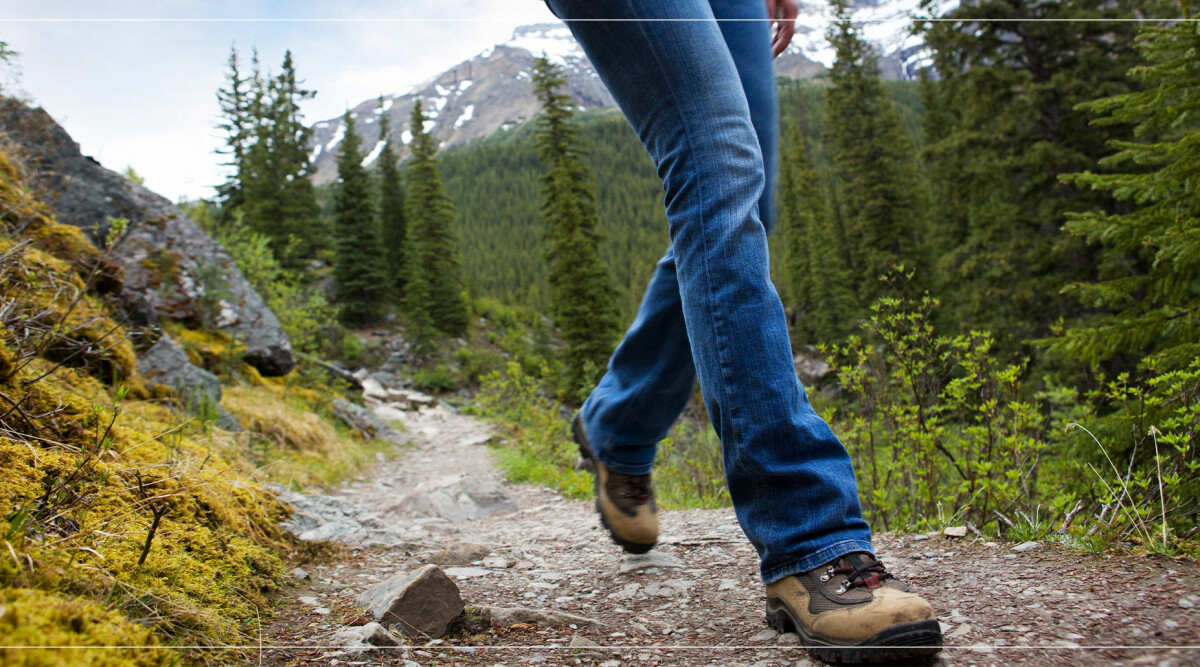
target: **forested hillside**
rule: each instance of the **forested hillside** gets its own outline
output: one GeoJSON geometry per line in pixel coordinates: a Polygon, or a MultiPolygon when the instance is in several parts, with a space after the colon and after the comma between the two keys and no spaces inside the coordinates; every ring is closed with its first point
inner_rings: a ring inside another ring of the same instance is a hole
{"type": "MultiPolygon", "coordinates": [[[[538,179],[545,169],[538,161],[531,128],[525,126],[446,152],[440,158],[447,191],[460,213],[457,221],[464,263],[465,281],[473,296],[488,296],[513,305],[524,305],[545,313],[550,303],[542,247],[541,186],[538,179]]],[[[603,256],[621,292],[618,302],[623,322],[631,321],[656,261],[667,248],[668,238],[660,182],[649,158],[623,116],[614,109],[581,114],[581,137],[589,150],[585,160],[595,176],[603,256]]],[[[827,152],[820,137],[824,127],[822,105],[824,83],[781,79],[781,110],[785,127],[798,121],[810,143],[822,182],[831,180],[827,152]]],[[[920,143],[920,98],[916,82],[888,82],[888,90],[899,107],[912,141],[920,143]]],[[[780,235],[773,236],[772,245],[780,244],[780,235]]],[[[774,252],[777,267],[781,253],[774,252]]]]}

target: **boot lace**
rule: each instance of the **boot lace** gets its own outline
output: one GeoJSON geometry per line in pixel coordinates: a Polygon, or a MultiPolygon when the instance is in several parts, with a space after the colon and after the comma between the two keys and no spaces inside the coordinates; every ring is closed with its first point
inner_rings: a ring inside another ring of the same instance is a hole
{"type": "Polygon", "coordinates": [[[857,587],[864,587],[871,589],[882,587],[887,579],[895,577],[887,571],[880,560],[876,559],[859,566],[855,566],[847,560],[848,565],[844,567],[834,568],[831,573],[846,576],[837,592],[841,593],[857,587]]]}

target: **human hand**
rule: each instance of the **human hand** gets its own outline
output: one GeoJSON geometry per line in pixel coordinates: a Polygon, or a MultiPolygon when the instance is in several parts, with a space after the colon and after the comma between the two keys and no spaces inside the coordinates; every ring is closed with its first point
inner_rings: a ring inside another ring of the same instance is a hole
{"type": "Polygon", "coordinates": [[[767,13],[772,29],[772,41],[771,45],[773,56],[778,57],[790,43],[794,35],[795,21],[798,15],[798,8],[793,0],[766,0],[767,13]]]}

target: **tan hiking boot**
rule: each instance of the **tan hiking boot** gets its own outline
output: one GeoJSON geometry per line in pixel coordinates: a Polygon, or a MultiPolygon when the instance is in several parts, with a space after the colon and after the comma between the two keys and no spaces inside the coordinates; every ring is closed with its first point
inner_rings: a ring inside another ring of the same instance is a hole
{"type": "Polygon", "coordinates": [[[863,663],[915,661],[931,657],[941,650],[942,640],[940,627],[932,607],[923,599],[908,591],[907,585],[894,578],[873,555],[856,551],[826,565],[799,575],[786,577],[767,586],[767,621],[780,633],[796,631],[804,645],[826,662],[863,663]]]}
{"type": "Polygon", "coordinates": [[[658,531],[657,511],[650,474],[632,475],[611,471],[593,456],[580,416],[576,413],[572,425],[573,436],[579,447],[581,459],[579,469],[587,470],[595,476],[596,508],[602,523],[614,541],[627,552],[641,554],[650,550],[657,543],[658,531]]]}

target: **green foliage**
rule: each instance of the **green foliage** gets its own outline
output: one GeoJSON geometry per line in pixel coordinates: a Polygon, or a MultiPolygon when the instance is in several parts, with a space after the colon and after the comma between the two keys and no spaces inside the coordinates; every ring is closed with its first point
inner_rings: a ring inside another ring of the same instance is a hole
{"type": "Polygon", "coordinates": [[[301,102],[314,96],[314,91],[303,89],[289,51],[285,54],[281,74],[272,77],[261,72],[255,51],[251,74],[243,75],[238,63],[237,51],[232,49],[225,85],[217,94],[222,113],[220,128],[226,132],[224,152],[229,156],[233,174],[218,190],[222,222],[228,222],[235,211],[242,211],[244,224],[253,231],[268,237],[281,260],[289,267],[297,267],[302,259],[316,256],[325,245],[326,231],[320,218],[314,187],[307,177],[310,165],[307,144],[311,130],[305,126],[299,107],[301,102]]]}
{"type": "Polygon", "coordinates": [[[304,280],[301,274],[284,268],[272,250],[270,238],[247,229],[241,222],[242,214],[237,211],[228,223],[221,225],[213,213],[214,206],[200,200],[184,205],[185,212],[216,238],[230,254],[243,275],[278,318],[294,349],[315,354],[324,346],[324,333],[334,320],[335,312],[321,291],[312,289],[304,280]]]}
{"type": "MultiPolygon", "coordinates": [[[[852,335],[845,344],[830,346],[837,376],[849,403],[837,413],[836,423],[858,470],[864,509],[871,521],[886,530],[928,526],[947,512],[981,526],[1020,511],[1031,513],[1049,494],[1042,479],[1057,480],[1040,469],[1047,464],[1052,444],[1040,406],[1021,399],[1022,364],[1005,364],[995,357],[991,335],[979,332],[949,337],[937,335],[931,320],[940,303],[927,295],[916,302],[896,296],[881,297],[872,308],[872,317],[862,326],[870,341],[852,335]]],[[[892,279],[895,287],[910,274],[892,279]]]]}
{"type": "MultiPolygon", "coordinates": [[[[1133,127],[1134,141],[1110,140],[1117,152],[1098,161],[1108,174],[1089,171],[1061,176],[1062,182],[1108,193],[1126,205],[1116,212],[1097,210],[1068,214],[1067,230],[1130,260],[1109,267],[1098,282],[1074,285],[1074,293],[1084,305],[1106,309],[1108,314],[1074,326],[1051,342],[1051,350],[1090,365],[1120,355],[1158,355],[1161,365],[1185,366],[1200,355],[1200,200],[1195,193],[1200,182],[1200,83],[1200,23],[1182,20],[1169,26],[1146,25],[1139,34],[1138,47],[1145,61],[1130,70],[1131,77],[1142,85],[1142,89],[1079,105],[1079,109],[1103,115],[1092,123],[1102,127],[1133,127]]],[[[1190,18],[1190,4],[1183,2],[1183,15],[1190,18]]]]}
{"type": "Polygon", "coordinates": [[[854,306],[850,313],[836,313],[841,323],[864,312],[880,293],[879,278],[897,263],[918,264],[918,244],[922,221],[921,189],[911,142],[906,137],[897,108],[884,91],[871,47],[861,39],[853,24],[845,0],[836,1],[837,20],[828,37],[838,57],[829,75],[830,84],[826,99],[825,132],[835,178],[834,194],[836,226],[835,246],[823,252],[823,261],[841,268],[840,284],[847,276],[857,276],[854,306]]]}
{"type": "Polygon", "coordinates": [[[432,136],[424,129],[426,119],[419,99],[413,106],[411,127],[412,139],[411,144],[412,156],[407,165],[408,196],[406,214],[409,226],[409,271],[404,302],[411,323],[410,332],[416,334],[418,346],[426,348],[434,330],[455,337],[466,332],[468,321],[468,310],[462,287],[462,263],[453,226],[455,208],[446,195],[436,159],[437,146],[432,136]]]}
{"type": "Polygon", "coordinates": [[[564,358],[568,376],[566,392],[573,397],[594,386],[618,336],[617,312],[613,304],[616,294],[609,273],[598,252],[600,241],[592,177],[581,157],[585,150],[579,139],[579,131],[571,110],[572,97],[558,91],[566,82],[560,69],[541,56],[534,61],[533,82],[542,110],[535,123],[535,142],[541,162],[551,169],[542,176],[543,200],[541,212],[546,225],[543,240],[552,300],[552,312],[565,348],[564,358]]]}
{"type": "Polygon", "coordinates": [[[340,317],[343,322],[359,324],[372,322],[378,319],[385,300],[391,292],[385,264],[385,249],[381,245],[378,213],[374,204],[369,176],[362,164],[361,139],[355,130],[355,122],[347,110],[342,120],[346,130],[338,160],[338,179],[334,208],[336,253],[334,267],[335,288],[340,309],[340,317]]]}
{"type": "Polygon", "coordinates": [[[1104,153],[1106,140],[1128,136],[1123,130],[1092,125],[1079,103],[1132,90],[1126,72],[1135,61],[1134,38],[1138,23],[1103,19],[1131,19],[1149,10],[1152,16],[1158,3],[1130,0],[1099,3],[1089,0],[983,0],[961,5],[923,28],[923,38],[933,51],[938,80],[924,83],[923,96],[929,114],[924,127],[932,133],[923,157],[929,173],[935,213],[926,235],[932,244],[924,253],[935,265],[937,291],[948,305],[939,319],[953,331],[979,326],[998,335],[1001,350],[1014,351],[1026,340],[1047,335],[1056,319],[1079,315],[1081,303],[1059,293],[1064,284],[1089,280],[1104,262],[1117,266],[1126,260],[1119,256],[1104,257],[1078,237],[1061,233],[1062,223],[1067,212],[1094,209],[1113,213],[1119,208],[1110,196],[1060,183],[1058,175],[1087,169],[1104,153]]]}
{"type": "MultiPolygon", "coordinates": [[[[393,146],[386,114],[381,114],[379,118],[380,132],[380,141],[386,142],[378,157],[379,202],[381,237],[385,258],[386,271],[393,287],[402,294],[407,278],[408,235],[405,208],[406,195],[398,166],[398,159],[393,146]]],[[[382,98],[379,103],[382,109],[382,98]]]]}

